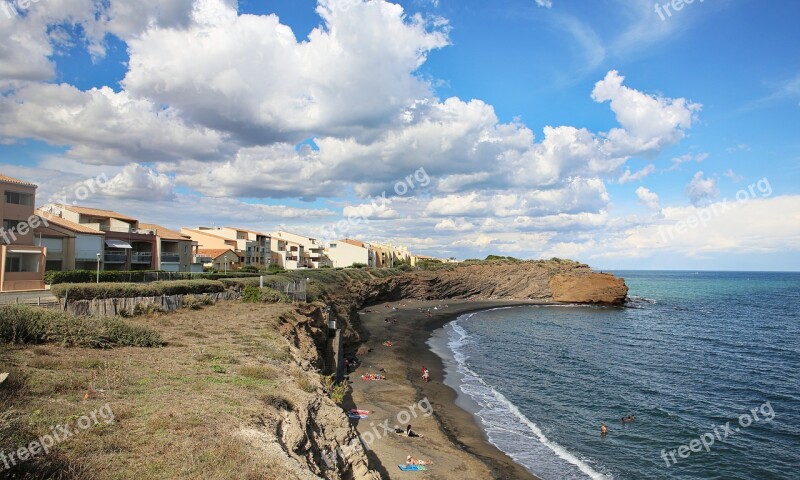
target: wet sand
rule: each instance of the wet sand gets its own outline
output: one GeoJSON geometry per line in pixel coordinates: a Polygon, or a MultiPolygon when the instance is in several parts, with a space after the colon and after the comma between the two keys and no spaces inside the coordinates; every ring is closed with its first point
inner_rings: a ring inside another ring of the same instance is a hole
{"type": "Polygon", "coordinates": [[[536,479],[527,470],[488,442],[474,415],[455,405],[456,391],[443,383],[444,375],[442,360],[431,351],[427,343],[432,332],[464,313],[502,306],[519,305],[533,302],[509,301],[467,301],[463,300],[429,301],[406,300],[389,304],[397,310],[380,305],[367,308],[360,316],[368,340],[361,349],[370,348],[371,352],[360,355],[361,365],[350,374],[352,392],[344,407],[370,411],[369,419],[351,420],[369,446],[370,463],[387,479],[415,477],[433,479],[536,479]],[[405,463],[407,455],[435,462],[424,472],[401,472],[397,465],[405,463]],[[414,430],[425,438],[411,438],[393,433],[395,428],[405,429],[405,422],[409,422],[414,430]],[[365,373],[384,374],[387,380],[365,381],[360,377],[365,373]],[[422,381],[422,366],[430,370],[430,383],[422,381]],[[392,348],[381,345],[388,340],[394,342],[392,348]],[[434,311],[433,307],[445,304],[449,307],[434,311]],[[429,308],[432,316],[427,318],[424,312],[429,308]],[[387,323],[386,318],[398,320],[387,323]]]}

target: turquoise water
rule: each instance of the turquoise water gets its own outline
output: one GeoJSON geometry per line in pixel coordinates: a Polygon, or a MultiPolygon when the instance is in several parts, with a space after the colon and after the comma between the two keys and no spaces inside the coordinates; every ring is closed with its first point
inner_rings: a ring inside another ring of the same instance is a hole
{"type": "Polygon", "coordinates": [[[602,478],[637,479],[797,479],[800,474],[800,273],[664,272],[614,272],[626,279],[632,300],[629,308],[561,306],[499,309],[463,316],[437,334],[450,349],[448,381],[465,396],[459,401],[477,414],[490,441],[543,479],[602,478]],[[603,421],[610,427],[605,438],[598,432],[603,421]],[[622,424],[619,418],[635,414],[635,422],[622,424]]]}

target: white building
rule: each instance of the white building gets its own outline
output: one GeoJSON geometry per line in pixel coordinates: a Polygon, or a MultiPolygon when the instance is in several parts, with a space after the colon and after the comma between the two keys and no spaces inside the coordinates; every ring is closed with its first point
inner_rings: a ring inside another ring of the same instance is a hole
{"type": "Polygon", "coordinates": [[[369,265],[370,261],[369,248],[365,243],[349,239],[345,239],[335,242],[330,242],[328,246],[325,250],[325,254],[329,258],[332,267],[336,268],[343,267],[349,267],[355,264],[369,265]]]}
{"type": "Polygon", "coordinates": [[[314,238],[283,231],[277,231],[270,234],[272,241],[272,250],[278,252],[278,257],[284,257],[285,263],[282,267],[287,269],[300,268],[318,268],[329,264],[324,251],[324,245],[318,240],[314,238]]]}

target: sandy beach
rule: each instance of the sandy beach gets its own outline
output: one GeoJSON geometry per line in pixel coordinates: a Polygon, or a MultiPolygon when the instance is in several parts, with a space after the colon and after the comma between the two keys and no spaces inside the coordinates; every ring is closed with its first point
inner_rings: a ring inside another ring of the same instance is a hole
{"type": "Polygon", "coordinates": [[[434,479],[469,478],[536,479],[530,473],[488,442],[472,414],[455,405],[456,392],[443,383],[444,372],[441,359],[429,349],[427,342],[432,332],[464,313],[501,306],[518,305],[526,303],[518,301],[468,301],[464,300],[430,301],[407,300],[389,304],[370,307],[360,314],[367,340],[360,350],[371,349],[369,353],[359,355],[361,365],[350,374],[352,393],[344,407],[370,411],[368,419],[351,420],[369,447],[369,459],[385,479],[406,478],[410,476],[434,479]],[[397,466],[404,463],[408,455],[433,462],[426,472],[402,472],[397,466]],[[412,438],[394,433],[395,428],[404,429],[409,422],[422,438],[412,438]],[[386,380],[363,380],[360,376],[367,373],[386,375],[386,380]],[[422,380],[422,366],[430,370],[430,383],[422,380]],[[435,306],[447,304],[448,308],[433,310],[435,306]],[[382,345],[387,340],[394,344],[390,347],[382,345]],[[424,313],[429,307],[431,311],[430,318],[424,313]]]}

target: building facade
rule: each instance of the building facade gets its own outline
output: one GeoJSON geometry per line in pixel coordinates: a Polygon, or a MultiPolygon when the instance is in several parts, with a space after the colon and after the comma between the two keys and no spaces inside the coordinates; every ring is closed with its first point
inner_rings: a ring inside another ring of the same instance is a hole
{"type": "Polygon", "coordinates": [[[350,267],[357,264],[368,266],[370,262],[370,250],[368,245],[360,241],[348,239],[344,239],[334,242],[330,242],[325,251],[326,255],[330,261],[332,267],[337,268],[350,267]]]}
{"type": "Polygon", "coordinates": [[[34,230],[42,226],[42,219],[34,213],[36,185],[0,174],[0,189],[4,190],[0,202],[0,216],[3,222],[0,241],[0,291],[44,290],[44,277],[47,249],[34,243],[34,230]]]}
{"type": "Polygon", "coordinates": [[[283,251],[287,266],[282,266],[282,268],[290,269],[303,268],[319,268],[323,266],[331,266],[330,260],[325,256],[325,247],[318,239],[284,231],[271,232],[273,248],[278,247],[279,259],[283,251]],[[279,250],[282,246],[289,250],[279,250]]]}
{"type": "Polygon", "coordinates": [[[115,271],[159,270],[177,272],[187,272],[196,271],[198,266],[193,255],[191,238],[173,230],[157,225],[140,222],[136,219],[114,211],[70,205],[49,204],[42,207],[37,213],[49,222],[52,231],[41,231],[41,243],[61,250],[60,261],[54,257],[49,266],[53,269],[96,269],[115,271]]]}
{"type": "Polygon", "coordinates": [[[258,268],[268,268],[272,260],[270,235],[250,230],[231,227],[200,227],[193,228],[182,228],[181,233],[189,236],[196,241],[201,249],[231,249],[243,259],[241,266],[248,266],[258,268]]]}

